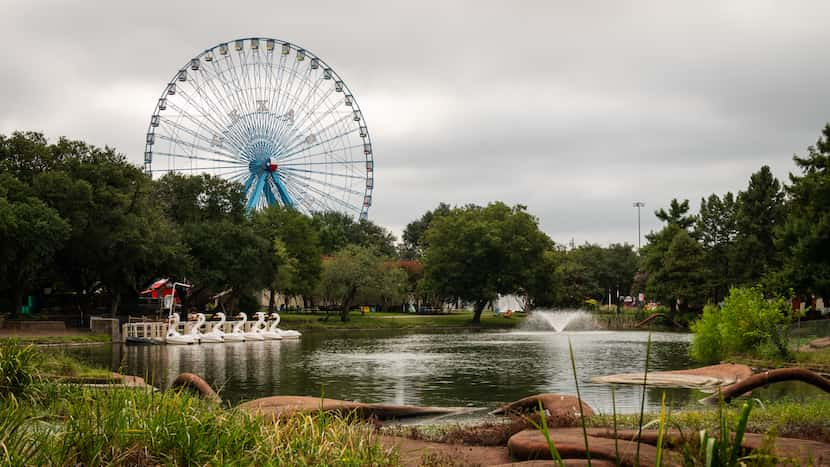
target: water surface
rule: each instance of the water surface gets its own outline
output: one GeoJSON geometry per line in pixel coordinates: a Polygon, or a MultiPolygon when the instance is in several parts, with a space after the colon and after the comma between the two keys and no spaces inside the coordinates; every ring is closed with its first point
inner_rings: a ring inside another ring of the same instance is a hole
{"type": "MultiPolygon", "coordinates": [[[[308,395],[369,402],[461,407],[465,406],[494,408],[500,404],[533,394],[546,392],[576,394],[567,341],[572,341],[582,397],[595,408],[607,413],[611,411],[610,386],[590,383],[592,377],[617,373],[643,371],[648,332],[622,331],[541,332],[537,331],[464,331],[419,333],[394,330],[379,330],[369,332],[307,333],[298,341],[269,341],[181,346],[119,346],[74,350],[84,359],[145,378],[164,388],[181,372],[197,373],[220,390],[223,398],[235,402],[273,395],[308,395]]],[[[691,335],[680,333],[653,333],[650,369],[655,370],[683,369],[692,366],[687,352],[691,335]]],[[[636,412],[639,408],[641,393],[639,387],[620,386],[616,389],[617,411],[636,412]]],[[[666,392],[674,405],[685,405],[701,397],[701,393],[677,388],[666,392]]],[[[646,403],[650,409],[659,408],[662,389],[648,389],[646,403]]]]}

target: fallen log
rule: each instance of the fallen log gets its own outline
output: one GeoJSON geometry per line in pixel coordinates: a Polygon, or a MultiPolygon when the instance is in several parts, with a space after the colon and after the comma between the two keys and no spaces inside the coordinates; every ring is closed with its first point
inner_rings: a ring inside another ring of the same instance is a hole
{"type": "Polygon", "coordinates": [[[721,388],[719,394],[715,394],[704,399],[705,403],[717,403],[721,398],[727,402],[754,389],[766,386],[773,383],[787,381],[799,381],[807,383],[817,387],[827,392],[830,392],[830,380],[812,371],[802,368],[782,368],[767,371],[753,375],[728,386],[721,388]]]}

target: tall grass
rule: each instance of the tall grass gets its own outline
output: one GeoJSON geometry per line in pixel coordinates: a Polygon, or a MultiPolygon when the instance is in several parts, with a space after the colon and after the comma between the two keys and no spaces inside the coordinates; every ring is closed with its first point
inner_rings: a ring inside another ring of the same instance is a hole
{"type": "MultiPolygon", "coordinates": [[[[375,436],[373,427],[354,418],[322,413],[302,414],[276,419],[259,417],[234,409],[224,409],[185,392],[169,391],[159,392],[141,389],[95,389],[63,384],[38,378],[42,369],[38,352],[30,346],[2,343],[0,350],[0,466],[51,465],[393,465],[397,463],[397,452],[384,447],[375,436]]],[[[49,369],[77,370],[70,360],[61,360],[49,369]]]]}
{"type": "Polygon", "coordinates": [[[0,343],[0,398],[20,397],[38,381],[37,367],[40,355],[32,345],[23,346],[14,340],[10,340],[0,343]]]}
{"type": "Polygon", "coordinates": [[[0,453],[0,463],[22,465],[394,465],[397,461],[396,454],[382,446],[374,436],[372,427],[349,418],[325,414],[301,414],[275,420],[261,418],[236,410],[222,409],[185,393],[169,391],[159,393],[125,389],[102,391],[54,385],[50,385],[53,394],[35,412],[49,415],[48,430],[37,422],[25,421],[33,412],[31,407],[5,405],[2,409],[3,418],[14,428],[3,442],[12,448],[0,453]],[[27,453],[24,462],[19,462],[21,453],[27,453]]]}

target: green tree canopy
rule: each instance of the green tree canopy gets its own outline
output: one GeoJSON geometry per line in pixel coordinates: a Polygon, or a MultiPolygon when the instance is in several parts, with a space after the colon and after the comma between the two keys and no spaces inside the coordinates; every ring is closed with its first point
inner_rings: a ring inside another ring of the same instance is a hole
{"type": "Polygon", "coordinates": [[[533,282],[532,274],[545,266],[544,253],[553,247],[553,243],[538,227],[538,220],[527,213],[524,206],[517,205],[512,208],[499,201],[484,207],[472,205],[454,209],[449,213],[434,219],[425,236],[424,269],[424,280],[428,289],[445,298],[459,298],[474,304],[474,322],[480,322],[480,315],[487,303],[499,294],[523,294],[533,282]]]}
{"type": "Polygon", "coordinates": [[[358,245],[374,249],[384,256],[391,257],[396,254],[395,245],[396,238],[386,229],[366,219],[356,221],[349,215],[334,211],[312,213],[312,222],[318,233],[323,254],[330,255],[348,245],[358,245]]]}
{"type": "Polygon", "coordinates": [[[808,155],[804,157],[794,156],[795,165],[801,170],[801,175],[790,175],[791,184],[787,189],[790,199],[788,206],[788,215],[782,229],[778,232],[777,243],[784,252],[783,275],[784,283],[804,295],[813,294],[830,299],[830,123],[824,127],[821,137],[815,145],[808,148],[808,155]]]}
{"type": "Polygon", "coordinates": [[[273,289],[288,295],[309,295],[315,290],[320,278],[322,267],[321,251],[318,234],[314,227],[310,218],[295,210],[274,205],[256,213],[253,217],[253,224],[258,234],[272,243],[278,241],[285,250],[285,258],[275,250],[274,261],[272,272],[274,279],[270,282],[273,289]],[[278,263],[292,263],[295,274],[293,280],[288,280],[278,263]],[[282,280],[278,279],[282,274],[282,280]]]}
{"type": "Polygon", "coordinates": [[[780,183],[772,174],[768,166],[762,166],[760,170],[751,176],[746,190],[738,193],[735,219],[737,231],[735,246],[737,283],[747,285],[756,285],[767,273],[779,269],[781,260],[780,255],[774,244],[775,231],[784,222],[784,193],[780,183]]]}
{"type": "Polygon", "coordinates": [[[344,247],[324,262],[320,285],[320,295],[339,305],[341,321],[346,322],[349,318],[348,311],[360,299],[381,288],[384,281],[384,268],[383,259],[373,248],[351,244],[344,247]]]}
{"type": "Polygon", "coordinates": [[[402,236],[402,244],[400,250],[400,256],[405,259],[420,259],[423,255],[423,238],[434,218],[448,214],[451,210],[450,205],[442,202],[433,210],[427,211],[420,218],[409,223],[404,230],[402,236]]]}

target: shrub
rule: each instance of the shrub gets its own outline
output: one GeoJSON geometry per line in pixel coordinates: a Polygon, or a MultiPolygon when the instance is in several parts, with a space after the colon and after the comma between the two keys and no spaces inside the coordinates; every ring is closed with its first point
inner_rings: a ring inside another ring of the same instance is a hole
{"type": "Polygon", "coordinates": [[[711,305],[706,307],[701,318],[694,322],[691,327],[694,334],[691,351],[693,357],[702,362],[716,362],[728,356],[743,353],[757,353],[757,349],[772,349],[778,357],[789,358],[788,331],[791,320],[787,299],[779,297],[765,299],[760,288],[732,288],[720,309],[711,305]]]}

